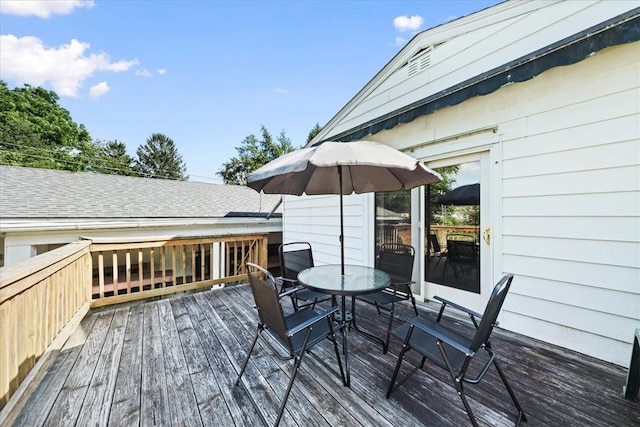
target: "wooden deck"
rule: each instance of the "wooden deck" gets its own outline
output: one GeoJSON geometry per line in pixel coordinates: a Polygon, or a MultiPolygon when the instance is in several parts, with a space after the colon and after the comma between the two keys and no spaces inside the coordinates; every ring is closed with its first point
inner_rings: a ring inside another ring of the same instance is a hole
{"type": "MultiPolygon", "coordinates": [[[[89,314],[47,371],[14,424],[28,426],[52,425],[171,426],[255,426],[272,424],[289,377],[291,362],[279,361],[262,343],[254,354],[240,386],[233,385],[255,330],[257,318],[249,286],[241,285],[214,291],[207,291],[95,310],[89,314]]],[[[390,353],[383,355],[379,346],[354,333],[349,334],[352,366],[351,390],[342,386],[335,369],[335,356],[329,342],[321,343],[304,360],[287,405],[282,425],[315,426],[460,426],[469,424],[466,413],[445,372],[431,366],[417,373],[387,400],[384,396],[401,344],[392,338],[390,353]]],[[[640,406],[621,398],[626,369],[497,329],[492,344],[529,419],[528,426],[625,426],[640,425],[640,406]]],[[[514,425],[515,413],[493,368],[480,386],[467,386],[467,393],[479,422],[491,426],[514,425]]],[[[359,326],[382,333],[385,322],[371,306],[359,306],[359,326]]],[[[424,304],[425,315],[433,317],[435,305],[424,304]]],[[[464,318],[451,319],[461,328],[464,318]]]]}

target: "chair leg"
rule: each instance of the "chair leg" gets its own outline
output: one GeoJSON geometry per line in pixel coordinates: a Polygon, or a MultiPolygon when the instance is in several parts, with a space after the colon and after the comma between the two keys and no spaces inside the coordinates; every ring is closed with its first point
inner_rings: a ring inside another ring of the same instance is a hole
{"type": "Polygon", "coordinates": [[[388,350],[389,346],[390,338],[390,334],[393,322],[394,314],[395,304],[396,303],[392,302],[389,314],[389,321],[386,334],[385,344],[383,347],[383,354],[386,354],[388,350]]]}
{"type": "Polygon", "coordinates": [[[331,321],[328,320],[330,332],[331,332],[329,337],[333,344],[335,352],[339,367],[341,378],[343,384],[346,384],[346,379],[341,360],[340,356],[340,352],[337,343],[334,330],[332,324],[331,326],[331,321]]]}
{"type": "Polygon", "coordinates": [[[462,378],[459,378],[454,372],[451,364],[448,357],[445,349],[441,341],[437,339],[436,344],[440,352],[455,389],[460,397],[473,426],[477,427],[478,425],[464,393],[462,378]]]}
{"type": "Polygon", "coordinates": [[[408,344],[403,343],[402,349],[399,355],[398,360],[394,369],[386,395],[386,398],[389,399],[392,393],[395,389],[394,385],[400,369],[404,355],[409,349],[408,344]]]}
{"type": "Polygon", "coordinates": [[[415,326],[411,325],[408,332],[399,355],[397,363],[392,376],[386,396],[387,399],[389,399],[393,391],[402,385],[408,378],[412,376],[415,372],[423,367],[426,360],[426,357],[423,356],[420,363],[416,366],[403,378],[399,381],[397,385],[395,384],[404,356],[407,351],[411,349],[409,344],[411,336],[414,327],[415,326]]]}
{"type": "Polygon", "coordinates": [[[496,359],[494,357],[493,363],[501,378],[514,404],[518,410],[518,418],[516,423],[516,427],[520,425],[521,421],[527,422],[527,418],[515,395],[502,370],[498,364],[496,359]]]}
{"type": "Polygon", "coordinates": [[[413,306],[416,317],[417,316],[419,315],[417,308],[415,297],[413,296],[412,292],[408,295],[410,295],[411,302],[413,306]]]}
{"type": "Polygon", "coordinates": [[[461,380],[454,379],[454,386],[460,397],[467,413],[473,426],[477,427],[478,425],[474,415],[464,393],[463,385],[461,380]]]}
{"type": "Polygon", "coordinates": [[[306,334],[302,345],[300,351],[299,355],[294,356],[295,361],[289,382],[281,403],[276,420],[274,424],[274,427],[278,426],[281,420],[285,407],[287,401],[293,385],[295,379],[302,361],[302,358],[306,350],[306,346],[311,333],[311,328],[309,328],[306,334]]]}
{"type": "Polygon", "coordinates": [[[243,363],[241,370],[238,375],[237,379],[235,383],[236,387],[239,383],[241,378],[245,370],[252,352],[259,336],[261,332],[263,329],[262,325],[259,325],[255,336],[253,340],[249,350],[243,363]]]}
{"type": "Polygon", "coordinates": [[[292,373],[285,393],[282,400],[274,426],[274,427],[278,426],[281,420],[285,407],[287,401],[295,379],[301,363],[302,355],[305,353],[302,350],[299,357],[295,357],[295,361],[292,373]]]}

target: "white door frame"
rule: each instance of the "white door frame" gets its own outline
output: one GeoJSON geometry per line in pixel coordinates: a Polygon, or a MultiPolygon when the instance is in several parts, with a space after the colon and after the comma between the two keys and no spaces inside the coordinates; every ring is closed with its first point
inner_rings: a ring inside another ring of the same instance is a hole
{"type": "MultiPolygon", "coordinates": [[[[423,243],[421,246],[419,274],[421,286],[420,293],[423,299],[430,300],[437,295],[455,302],[476,311],[482,312],[489,298],[493,287],[494,271],[494,248],[490,239],[494,207],[492,203],[492,184],[495,178],[492,172],[492,152],[486,149],[472,153],[444,158],[426,163],[430,168],[439,167],[475,161],[480,160],[481,169],[480,173],[481,191],[480,245],[480,295],[470,292],[425,281],[424,276],[424,257],[427,252],[423,243]],[[486,238],[485,233],[489,233],[486,238]]],[[[419,224],[425,225],[425,212],[424,191],[419,199],[419,224]]],[[[424,242],[424,226],[417,227],[419,241],[424,242]]]]}

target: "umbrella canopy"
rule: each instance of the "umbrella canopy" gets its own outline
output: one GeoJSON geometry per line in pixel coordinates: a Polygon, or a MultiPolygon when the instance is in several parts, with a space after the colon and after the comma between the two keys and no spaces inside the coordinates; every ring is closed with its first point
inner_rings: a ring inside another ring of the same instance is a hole
{"type": "Polygon", "coordinates": [[[476,183],[458,187],[450,191],[438,198],[438,203],[446,205],[464,206],[475,205],[480,205],[480,184],[476,183]]]}
{"type": "Polygon", "coordinates": [[[342,195],[401,190],[437,182],[441,180],[441,176],[410,156],[384,144],[369,141],[339,142],[330,141],[314,147],[305,148],[286,154],[266,164],[248,176],[248,186],[256,190],[271,194],[312,195],[339,194],[340,198],[341,231],[340,235],[341,249],[341,262],[344,270],[343,213],[342,195]]]}

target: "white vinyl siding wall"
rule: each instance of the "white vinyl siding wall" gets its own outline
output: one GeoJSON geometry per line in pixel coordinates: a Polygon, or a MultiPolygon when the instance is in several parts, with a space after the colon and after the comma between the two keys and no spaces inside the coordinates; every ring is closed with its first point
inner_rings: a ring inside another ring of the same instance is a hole
{"type": "MultiPolygon", "coordinates": [[[[340,245],[339,241],[340,227],[340,216],[339,199],[338,195],[320,196],[306,196],[285,196],[283,203],[284,214],[283,219],[283,242],[307,241],[312,244],[315,265],[340,264],[340,245]]],[[[345,263],[359,265],[373,265],[373,246],[371,234],[373,227],[373,194],[354,195],[343,196],[344,216],[345,250],[345,263]]]]}
{"type": "MultiPolygon", "coordinates": [[[[427,161],[477,150],[491,149],[493,170],[490,186],[494,209],[491,220],[494,281],[504,272],[515,273],[515,279],[500,320],[501,327],[622,365],[628,365],[634,329],[640,327],[640,96],[640,48],[634,43],[605,49],[574,65],[553,68],[528,81],[506,86],[491,94],[474,98],[367,138],[399,148],[415,147],[408,151],[412,156],[427,161]],[[466,133],[472,136],[460,139],[447,137],[466,133]]],[[[295,218],[295,235],[312,238],[314,227],[295,218]]],[[[299,216],[295,205],[286,205],[284,234],[291,238],[291,214],[299,216]]],[[[347,234],[352,243],[369,235],[365,229],[352,228],[347,234]],[[363,237],[355,236],[359,229],[363,237]]],[[[324,248],[329,254],[338,249],[324,248]]],[[[351,248],[348,253],[357,258],[351,248]]]]}
{"type": "Polygon", "coordinates": [[[441,110],[424,118],[376,135],[375,139],[400,148],[419,145],[411,154],[427,161],[479,147],[486,141],[486,148],[494,150],[495,168],[501,168],[492,175],[502,178],[490,183],[492,195],[501,209],[495,212],[491,222],[496,281],[504,271],[516,275],[500,319],[501,327],[622,365],[629,364],[633,331],[640,326],[640,94],[640,50],[635,43],[606,49],[577,64],[551,69],[529,81],[510,85],[489,95],[472,98],[459,105],[441,110]],[[445,137],[494,126],[503,143],[494,143],[490,132],[479,132],[471,137],[447,141],[445,137]],[[445,141],[432,145],[425,141],[438,138],[445,141]],[[426,140],[419,141],[420,129],[426,140]]]}
{"type": "Polygon", "coordinates": [[[505,307],[502,324],[512,330],[623,365],[628,364],[634,328],[640,327],[640,104],[640,53],[636,44],[607,49],[576,65],[550,70],[526,84],[527,92],[521,91],[522,102],[515,106],[523,115],[499,126],[504,133],[502,181],[502,262],[504,270],[517,273],[517,281],[505,307]]]}

